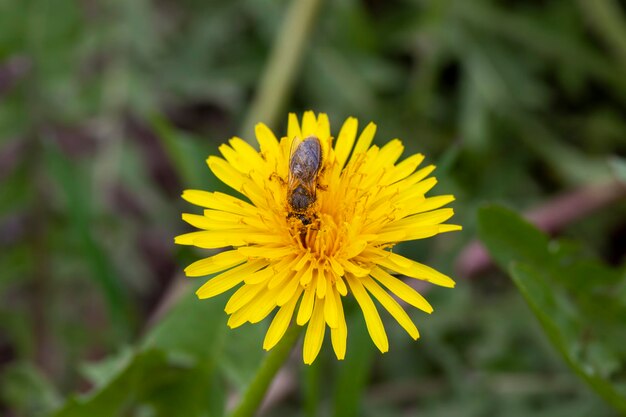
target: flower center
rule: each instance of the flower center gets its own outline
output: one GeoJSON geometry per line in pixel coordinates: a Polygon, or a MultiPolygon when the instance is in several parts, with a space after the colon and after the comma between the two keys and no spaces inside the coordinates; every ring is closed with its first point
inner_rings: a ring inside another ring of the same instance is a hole
{"type": "Polygon", "coordinates": [[[359,170],[363,168],[365,160],[361,157],[348,164],[342,172],[338,173],[335,165],[326,165],[314,183],[315,196],[312,203],[303,210],[294,207],[290,199],[294,190],[289,193],[289,186],[285,183],[287,189],[286,200],[288,209],[287,222],[291,238],[300,251],[307,252],[322,264],[331,258],[344,257],[346,248],[350,246],[356,239],[361,230],[365,218],[364,209],[370,196],[372,187],[367,188],[362,186],[361,181],[364,174],[359,170]]]}

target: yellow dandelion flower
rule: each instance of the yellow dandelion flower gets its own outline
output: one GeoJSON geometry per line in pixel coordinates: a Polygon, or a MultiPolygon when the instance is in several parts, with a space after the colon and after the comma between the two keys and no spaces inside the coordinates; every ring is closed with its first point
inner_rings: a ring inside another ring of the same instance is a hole
{"type": "Polygon", "coordinates": [[[327,114],[304,113],[301,125],[294,114],[289,115],[287,135],[279,141],[267,126],[258,123],[255,131],[260,151],[236,136],[219,148],[223,158],[211,155],[206,162],[218,179],[243,195],[238,197],[218,192],[188,190],[183,193],[184,199],[205,209],[203,215],[183,214],[183,220],[201,230],[176,237],[175,243],[209,249],[230,248],[213,256],[194,262],[185,269],[186,275],[192,277],[214,274],[197,292],[199,298],[210,298],[238,286],[225,306],[230,328],[261,321],[277,309],[266,335],[262,348],[269,350],[279,342],[295,315],[296,325],[307,327],[304,339],[303,358],[305,363],[311,364],[319,353],[328,325],[334,351],[338,359],[344,359],[348,332],[341,298],[351,293],[362,310],[369,334],[382,353],[388,351],[388,339],[373,297],[392,315],[414,340],[420,337],[417,328],[405,311],[390,293],[428,314],[434,309],[421,295],[395,275],[424,280],[445,287],[454,287],[454,280],[427,266],[392,252],[393,246],[399,242],[425,238],[462,228],[457,225],[443,224],[454,215],[452,208],[441,208],[455,199],[450,195],[428,197],[424,196],[437,182],[431,175],[433,165],[418,169],[424,158],[421,154],[413,155],[397,163],[404,150],[401,140],[395,139],[380,147],[371,145],[377,126],[369,123],[357,137],[358,121],[348,117],[334,142],[327,114]]]}

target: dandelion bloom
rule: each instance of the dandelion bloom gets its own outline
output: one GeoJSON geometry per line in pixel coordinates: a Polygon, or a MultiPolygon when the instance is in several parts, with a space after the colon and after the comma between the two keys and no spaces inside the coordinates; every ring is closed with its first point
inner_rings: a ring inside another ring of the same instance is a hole
{"type": "Polygon", "coordinates": [[[357,119],[347,118],[334,143],[327,114],[304,113],[301,125],[294,114],[289,115],[287,135],[279,141],[267,126],[258,123],[255,131],[260,151],[236,136],[219,148],[224,158],[210,156],[206,162],[217,178],[241,194],[237,197],[218,192],[188,190],[183,193],[184,200],[206,209],[202,215],[183,213],[183,220],[201,230],[177,236],[175,243],[209,249],[229,247],[224,251],[193,263],[184,270],[189,277],[214,275],[196,293],[202,299],[215,296],[238,286],[225,306],[229,327],[234,328],[247,322],[258,323],[277,309],[266,335],[263,346],[268,351],[281,340],[295,313],[297,326],[307,325],[303,350],[304,363],[311,364],[318,354],[328,325],[334,351],[338,359],[344,359],[348,332],[341,298],[351,293],[362,310],[369,333],[375,345],[384,353],[389,349],[387,335],[372,297],[376,299],[415,340],[419,337],[417,328],[402,307],[389,293],[429,314],[433,308],[421,295],[393,274],[427,281],[445,287],[454,287],[454,281],[436,270],[392,252],[393,246],[399,242],[425,238],[445,232],[460,230],[461,226],[442,223],[453,217],[453,209],[441,208],[455,199],[451,195],[424,197],[436,183],[436,178],[427,176],[435,169],[433,165],[417,169],[424,158],[421,154],[413,155],[397,163],[404,149],[400,140],[395,139],[380,147],[371,145],[376,129],[372,122],[357,136],[357,119]],[[303,184],[293,161],[293,153],[299,143],[310,137],[318,138],[316,175],[303,184]],[[294,189],[301,184],[309,186],[300,189],[306,197],[301,211],[294,210],[294,189]]]}

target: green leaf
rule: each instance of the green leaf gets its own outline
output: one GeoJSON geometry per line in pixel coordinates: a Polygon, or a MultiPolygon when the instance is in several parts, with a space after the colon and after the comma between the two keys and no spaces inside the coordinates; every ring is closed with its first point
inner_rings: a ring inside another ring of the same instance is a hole
{"type": "Polygon", "coordinates": [[[513,212],[501,207],[490,206],[479,210],[479,235],[494,259],[502,268],[509,271],[515,283],[540,322],[550,340],[576,374],[609,403],[622,412],[626,412],[626,334],[623,330],[626,326],[626,275],[593,260],[585,258],[578,247],[568,242],[550,242],[547,236],[513,212]]]}
{"type": "MultiPolygon", "coordinates": [[[[606,322],[597,322],[586,317],[576,304],[569,304],[567,309],[562,306],[567,301],[564,294],[553,287],[548,276],[534,268],[524,264],[515,264],[509,269],[513,279],[531,308],[539,320],[550,340],[577,374],[608,402],[623,413],[626,413],[626,382],[624,375],[625,344],[622,339],[618,345],[613,336],[623,332],[626,315],[626,307],[622,302],[621,315],[606,322]],[[605,332],[609,330],[616,333],[605,332]]],[[[596,309],[601,310],[599,304],[596,309]]]]}
{"type": "Polygon", "coordinates": [[[107,417],[135,413],[166,417],[174,415],[195,416],[219,416],[223,414],[225,398],[224,387],[227,379],[242,388],[251,379],[263,358],[262,341],[264,326],[256,325],[233,331],[227,328],[223,309],[228,293],[209,300],[198,300],[193,291],[201,282],[183,288],[184,295],[172,309],[145,337],[136,351],[126,350],[114,357],[94,365],[85,366],[85,372],[96,388],[88,396],[72,397],[54,417],[66,417],[90,415],[107,417]]]}
{"type": "Polygon", "coordinates": [[[478,215],[478,230],[480,238],[487,248],[494,259],[501,267],[505,268],[513,261],[522,261],[534,264],[545,264],[550,262],[550,257],[547,251],[549,240],[545,235],[512,211],[500,206],[487,206],[480,209],[478,215]]]}
{"type": "Polygon", "coordinates": [[[126,415],[132,415],[142,410],[149,410],[148,415],[161,416],[183,415],[188,416],[197,416],[220,415],[221,413],[208,414],[207,410],[215,409],[213,402],[223,402],[223,398],[216,398],[215,386],[220,386],[214,379],[214,364],[208,361],[201,363],[191,363],[179,360],[162,351],[152,349],[136,354],[128,366],[115,376],[102,388],[84,398],[71,397],[61,410],[56,413],[57,417],[89,416],[96,417],[106,417],[126,415]]]}
{"type": "Polygon", "coordinates": [[[225,300],[224,296],[216,297],[209,300],[198,300],[192,290],[195,286],[187,285],[184,294],[175,306],[146,336],[142,344],[142,349],[156,349],[190,355],[193,359],[203,359],[213,357],[221,346],[227,329],[225,325],[225,315],[222,310],[225,300]]]}
{"type": "MultiPolygon", "coordinates": [[[[255,375],[260,364],[267,353],[262,348],[262,342],[266,332],[268,321],[263,323],[249,324],[241,328],[235,329],[227,329],[221,348],[217,356],[221,370],[226,377],[240,390],[247,386],[255,375]]],[[[226,320],[226,315],[221,311],[225,324],[226,320]]]]}
{"type": "Polygon", "coordinates": [[[263,324],[252,325],[232,330],[226,326],[227,317],[223,310],[227,298],[227,294],[207,300],[199,300],[193,291],[188,291],[174,308],[146,337],[143,343],[143,348],[156,348],[182,355],[188,355],[197,360],[207,360],[211,359],[219,363],[220,369],[230,380],[240,387],[244,386],[251,378],[264,355],[262,348],[262,342],[266,328],[263,324]]]}
{"type": "Polygon", "coordinates": [[[114,378],[126,368],[129,366],[134,357],[134,351],[129,347],[124,349],[120,352],[96,363],[91,363],[83,365],[81,368],[83,374],[91,383],[96,388],[104,387],[114,378]]]}

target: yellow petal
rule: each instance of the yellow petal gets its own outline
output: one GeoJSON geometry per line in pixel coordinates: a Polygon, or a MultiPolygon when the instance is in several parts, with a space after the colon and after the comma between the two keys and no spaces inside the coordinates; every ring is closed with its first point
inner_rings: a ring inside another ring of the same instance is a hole
{"type": "Polygon", "coordinates": [[[442,196],[437,196],[429,197],[424,200],[412,210],[412,213],[418,213],[425,212],[440,208],[449,203],[455,200],[454,196],[450,195],[444,195],[442,196]]]}
{"type": "Polygon", "coordinates": [[[234,167],[225,160],[215,156],[210,156],[207,160],[207,164],[211,170],[220,181],[237,191],[242,192],[243,186],[245,179],[240,172],[234,169],[234,167]]]}
{"type": "Polygon", "coordinates": [[[232,314],[247,304],[256,297],[259,292],[265,288],[263,284],[251,285],[247,284],[242,286],[231,296],[226,305],[224,311],[228,314],[232,314]]]}
{"type": "MultiPolygon", "coordinates": [[[[382,243],[393,242],[393,243],[402,241],[406,240],[407,231],[400,229],[398,230],[393,230],[379,233],[376,238],[371,241],[371,243],[376,245],[382,243]]],[[[433,235],[438,232],[438,228],[434,226],[433,231],[434,231],[433,235]]]]}
{"type": "Polygon", "coordinates": [[[338,291],[342,296],[346,296],[347,294],[347,288],[345,283],[342,277],[337,277],[337,279],[335,281],[335,285],[338,291]]]}
{"type": "Polygon", "coordinates": [[[414,340],[420,336],[417,328],[408,315],[396,301],[376,283],[370,276],[361,278],[361,281],[365,287],[381,304],[398,322],[414,340]]]}
{"type": "Polygon", "coordinates": [[[289,113],[288,120],[288,130],[287,128],[288,133],[287,136],[289,140],[290,143],[294,138],[298,137],[301,138],[303,137],[298,120],[297,116],[293,113],[289,113]]]}
{"type": "Polygon", "coordinates": [[[337,327],[331,329],[331,339],[334,351],[338,360],[342,360],[345,358],[347,337],[347,325],[345,319],[344,312],[340,296],[338,293],[333,291],[333,299],[329,299],[325,302],[335,302],[337,313],[337,327]]]}
{"type": "Polygon", "coordinates": [[[367,160],[363,166],[367,171],[363,173],[364,177],[359,186],[360,189],[367,190],[374,189],[379,186],[388,168],[383,168],[380,164],[383,160],[378,160],[374,162],[367,160]]]}
{"type": "Polygon", "coordinates": [[[401,162],[385,175],[384,179],[381,180],[382,185],[394,184],[399,181],[404,179],[413,173],[415,170],[424,159],[424,155],[420,154],[414,154],[401,162]]]}
{"type": "Polygon", "coordinates": [[[216,177],[225,184],[248,197],[258,207],[264,200],[264,194],[257,184],[251,180],[248,176],[243,175],[224,159],[214,156],[210,156],[207,160],[207,164],[216,177]]]}
{"type": "Polygon", "coordinates": [[[222,293],[232,288],[242,282],[248,274],[252,273],[266,265],[265,261],[252,261],[224,272],[210,279],[195,292],[200,299],[209,298],[222,293]]]}
{"type": "Polygon", "coordinates": [[[364,276],[368,274],[369,273],[369,269],[362,268],[362,267],[349,260],[341,259],[340,258],[340,263],[346,271],[358,277],[364,276]]]}
{"type": "Polygon", "coordinates": [[[326,296],[327,284],[327,279],[325,275],[322,270],[318,269],[316,269],[317,281],[317,287],[316,291],[318,299],[319,298],[323,298],[326,296]]]}
{"type": "Polygon", "coordinates": [[[266,283],[274,274],[274,269],[269,266],[265,268],[249,275],[244,279],[245,283],[249,285],[253,285],[262,283],[266,283]]]}
{"type": "Polygon", "coordinates": [[[211,219],[217,222],[235,224],[240,224],[244,223],[244,218],[248,217],[247,215],[245,216],[239,213],[234,213],[226,211],[211,209],[205,209],[203,212],[203,216],[211,219]]]}
{"type": "Polygon", "coordinates": [[[287,280],[293,279],[294,274],[291,268],[292,264],[298,261],[299,258],[295,257],[286,257],[273,266],[275,274],[269,282],[267,288],[272,289],[283,284],[287,280]]]}
{"type": "Polygon", "coordinates": [[[378,244],[388,242],[394,242],[407,241],[428,238],[441,233],[462,230],[462,226],[452,225],[436,225],[434,226],[424,226],[411,229],[393,229],[396,231],[391,231],[379,234],[377,238],[371,241],[372,244],[378,244]]]}
{"type": "Polygon", "coordinates": [[[462,230],[462,226],[458,225],[448,224],[441,224],[443,225],[439,225],[439,233],[442,233],[454,231],[458,231],[462,230]]]}
{"type": "Polygon", "coordinates": [[[419,228],[409,231],[404,237],[403,241],[407,241],[428,238],[434,236],[441,233],[441,226],[429,226],[425,227],[419,228]]]}
{"type": "Polygon", "coordinates": [[[249,257],[261,258],[270,259],[281,259],[292,254],[295,250],[291,247],[287,246],[282,246],[274,247],[263,245],[257,246],[247,246],[238,248],[238,251],[243,255],[249,257]]]}
{"type": "Polygon", "coordinates": [[[408,303],[408,304],[428,313],[432,313],[433,309],[426,299],[414,289],[399,279],[395,277],[378,267],[374,267],[371,272],[371,275],[398,297],[408,303]]]}
{"type": "Polygon", "coordinates": [[[413,202],[422,197],[431,189],[437,184],[437,179],[434,177],[430,177],[412,186],[401,193],[397,202],[399,203],[405,203],[413,205],[412,201],[413,202]]]}
{"type": "Polygon", "coordinates": [[[336,260],[334,256],[328,258],[332,269],[338,276],[343,276],[344,274],[344,270],[340,263],[336,260]]]}
{"type": "Polygon", "coordinates": [[[275,295],[273,291],[269,290],[264,290],[259,293],[252,301],[248,303],[242,308],[234,312],[229,318],[227,325],[231,328],[235,328],[240,326],[246,322],[256,323],[264,319],[276,307],[275,300],[275,295]]]}
{"type": "Polygon", "coordinates": [[[201,248],[210,249],[215,249],[230,246],[238,246],[246,244],[246,241],[241,236],[231,232],[213,231],[198,231],[176,236],[174,241],[176,244],[187,245],[193,245],[201,248]]]}
{"type": "Polygon", "coordinates": [[[249,227],[242,222],[236,221],[238,222],[225,221],[203,215],[199,215],[187,213],[182,213],[182,219],[189,224],[197,228],[207,230],[222,230],[229,229],[244,228],[249,227]]]}
{"type": "Polygon", "coordinates": [[[381,233],[378,234],[376,238],[371,241],[372,244],[379,244],[387,242],[397,242],[431,237],[439,233],[439,226],[433,226],[419,227],[408,231],[406,228],[383,228],[381,233]]]}
{"type": "Polygon", "coordinates": [[[258,208],[253,205],[242,200],[225,193],[217,192],[213,192],[214,196],[217,201],[224,206],[228,205],[232,207],[232,210],[224,209],[224,211],[230,211],[237,214],[244,215],[247,217],[262,217],[258,210],[258,208]]]}
{"type": "Polygon", "coordinates": [[[256,207],[242,200],[224,193],[214,192],[210,192],[199,190],[185,190],[182,195],[182,198],[193,204],[211,209],[220,210],[240,215],[243,213],[254,216],[258,216],[258,211],[256,207]]]}
{"type": "Polygon", "coordinates": [[[347,281],[363,313],[368,331],[374,343],[379,349],[383,353],[387,352],[389,347],[386,333],[381,319],[373,302],[358,278],[347,275],[347,281]]]}
{"type": "Polygon", "coordinates": [[[327,113],[319,113],[317,120],[317,126],[316,133],[319,139],[324,140],[331,136],[330,125],[329,119],[327,113]]]}
{"type": "Polygon", "coordinates": [[[402,143],[399,139],[393,139],[385,144],[378,153],[377,160],[378,158],[377,164],[384,165],[382,166],[394,165],[396,161],[400,158],[404,150],[404,147],[402,143]]]}
{"type": "Polygon", "coordinates": [[[401,274],[414,278],[425,280],[434,284],[451,288],[455,286],[455,282],[449,277],[426,265],[408,259],[396,254],[391,253],[387,258],[378,261],[379,265],[383,266],[401,274]]]}
{"type": "Polygon", "coordinates": [[[293,270],[298,271],[306,267],[311,258],[312,257],[310,252],[307,252],[302,255],[298,261],[292,268],[293,270]]]}
{"type": "Polygon", "coordinates": [[[276,137],[272,131],[263,123],[260,123],[255,126],[255,134],[261,150],[268,158],[275,158],[278,152],[279,143],[276,137]]]}
{"type": "Polygon", "coordinates": [[[317,124],[316,131],[315,135],[320,139],[320,143],[322,152],[322,162],[328,161],[330,150],[332,146],[332,139],[330,129],[330,125],[328,117],[326,113],[319,113],[317,120],[317,124]]]}
{"type": "Polygon", "coordinates": [[[197,219],[187,216],[195,216],[187,213],[183,214],[183,219],[196,227],[203,228],[209,230],[217,230],[232,229],[248,227],[252,227],[264,230],[268,229],[263,217],[248,214],[245,210],[239,210],[242,214],[237,214],[225,211],[210,209],[205,209],[200,217],[204,217],[208,220],[197,219]],[[203,222],[201,223],[192,223],[192,221],[197,222],[203,222]]]}
{"type": "Polygon", "coordinates": [[[189,189],[183,191],[182,198],[191,203],[199,206],[204,207],[215,208],[212,207],[215,203],[214,193],[206,191],[200,190],[193,190],[189,189]]]}
{"type": "Polygon", "coordinates": [[[256,298],[244,308],[249,309],[249,316],[248,321],[252,323],[258,323],[266,317],[273,311],[276,306],[276,290],[267,290],[261,296],[256,298]]]}
{"type": "Polygon", "coordinates": [[[357,119],[353,117],[349,117],[344,123],[339,133],[335,148],[335,157],[340,169],[343,168],[353,146],[356,138],[358,123],[357,119]]]}
{"type": "Polygon", "coordinates": [[[414,173],[400,182],[399,184],[404,185],[412,185],[417,183],[421,181],[429,175],[434,171],[436,167],[434,165],[430,165],[425,167],[414,173]]]}
{"type": "Polygon", "coordinates": [[[240,155],[232,148],[225,144],[221,144],[218,149],[226,161],[234,168],[240,173],[244,174],[248,174],[248,173],[254,165],[246,164],[242,159],[240,155]]]}
{"type": "Polygon", "coordinates": [[[243,229],[231,230],[207,231],[193,232],[175,237],[175,243],[186,245],[194,245],[201,248],[212,249],[230,246],[239,246],[251,244],[272,244],[283,243],[284,236],[275,233],[258,231],[256,232],[249,232],[243,229]]]}
{"type": "Polygon", "coordinates": [[[313,309],[315,290],[314,286],[310,285],[304,291],[304,295],[301,301],[296,321],[298,325],[302,326],[308,322],[310,318],[313,309]]]}
{"type": "Polygon", "coordinates": [[[265,163],[258,151],[248,143],[242,139],[237,137],[232,137],[229,142],[232,148],[236,151],[239,156],[241,161],[247,165],[247,170],[244,170],[244,172],[254,169],[260,169],[264,168],[265,163]]]}
{"type": "Polygon", "coordinates": [[[282,288],[277,288],[278,292],[277,299],[276,298],[277,305],[281,306],[288,302],[298,290],[303,287],[299,284],[299,280],[295,277],[291,277],[287,282],[282,288]]]}
{"type": "Polygon", "coordinates": [[[391,223],[383,229],[383,231],[401,229],[408,229],[426,226],[437,225],[451,218],[454,214],[453,208],[444,208],[442,209],[435,210],[406,217],[402,219],[391,223]]]}
{"type": "Polygon", "coordinates": [[[306,111],[303,116],[302,123],[302,139],[303,139],[312,135],[315,135],[317,126],[317,122],[314,111],[306,111]]]}
{"type": "Polygon", "coordinates": [[[248,321],[247,319],[247,315],[244,309],[240,309],[229,316],[229,318],[227,322],[227,326],[232,329],[239,327],[248,321]]]}
{"type": "Polygon", "coordinates": [[[237,230],[235,231],[225,231],[215,232],[225,236],[226,237],[230,236],[233,240],[242,241],[247,245],[256,244],[285,244],[286,237],[270,230],[262,231],[253,231],[237,230]]]}
{"type": "Polygon", "coordinates": [[[373,139],[376,132],[376,126],[374,123],[370,122],[365,128],[359,137],[353,152],[351,160],[355,160],[355,157],[360,154],[366,152],[372,142],[373,139]]]}
{"type": "Polygon", "coordinates": [[[339,317],[338,316],[337,305],[335,301],[335,291],[332,287],[328,292],[325,298],[326,300],[324,306],[324,315],[326,323],[332,328],[337,328],[338,324],[339,317]]]}
{"type": "Polygon", "coordinates": [[[311,364],[317,356],[321,348],[324,337],[325,330],[324,313],[324,299],[317,299],[313,311],[312,316],[307,329],[304,340],[303,353],[303,359],[305,364],[311,364]]]}
{"type": "Polygon", "coordinates": [[[314,276],[313,271],[314,273],[314,265],[311,261],[306,268],[305,266],[297,272],[294,278],[299,281],[300,285],[305,286],[312,282],[314,282],[310,285],[315,285],[315,281],[313,280],[314,276]]]}
{"type": "Polygon", "coordinates": [[[174,239],[174,243],[176,244],[185,245],[194,245],[194,240],[201,234],[206,233],[205,231],[199,232],[197,231],[176,236],[174,239]]]}
{"type": "Polygon", "coordinates": [[[283,337],[291,321],[295,307],[299,298],[299,294],[291,298],[289,302],[283,305],[279,310],[272,321],[266,334],[263,344],[263,349],[269,350],[275,346],[283,337]]]}
{"type": "Polygon", "coordinates": [[[344,249],[344,256],[349,259],[357,256],[358,255],[367,247],[368,243],[366,240],[356,240],[352,242],[344,249]]]}
{"type": "Polygon", "coordinates": [[[279,154],[277,158],[277,164],[276,168],[278,175],[282,178],[286,180],[289,174],[289,167],[290,155],[292,148],[292,146],[296,140],[300,140],[298,136],[293,138],[289,137],[283,137],[280,142],[279,147],[279,154]]]}
{"type": "MultiPolygon", "coordinates": [[[[383,218],[388,218],[390,213],[389,214],[390,205],[397,209],[398,205],[398,200],[409,187],[403,187],[397,184],[395,185],[389,186],[372,199],[372,202],[369,206],[368,218],[372,219],[383,218]]],[[[404,206],[404,210],[408,211],[412,210],[420,204],[426,198],[422,195],[416,195],[413,200],[408,200],[404,206]]],[[[398,214],[393,216],[393,218],[401,218],[411,213],[403,213],[402,217],[398,214]]]]}
{"type": "Polygon", "coordinates": [[[225,269],[233,267],[241,263],[246,260],[246,257],[239,254],[237,250],[229,250],[210,257],[202,259],[193,263],[186,268],[185,269],[185,274],[190,277],[204,276],[219,272],[225,269]]]}

